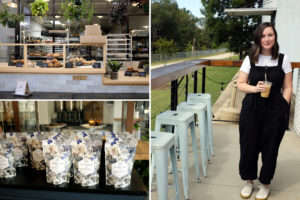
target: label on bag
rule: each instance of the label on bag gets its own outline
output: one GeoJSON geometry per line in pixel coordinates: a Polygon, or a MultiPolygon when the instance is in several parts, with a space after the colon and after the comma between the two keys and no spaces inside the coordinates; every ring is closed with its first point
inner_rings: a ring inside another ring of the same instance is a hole
{"type": "Polygon", "coordinates": [[[113,164],[112,165],[112,173],[113,175],[118,177],[121,178],[121,177],[126,175],[128,172],[128,164],[126,164],[126,163],[122,161],[119,161],[113,164]]]}
{"type": "Polygon", "coordinates": [[[20,160],[23,156],[23,154],[22,150],[21,150],[18,148],[14,148],[14,160],[16,161],[20,160]]]}
{"type": "Polygon", "coordinates": [[[94,162],[89,159],[86,158],[81,161],[79,162],[78,163],[79,172],[80,172],[85,175],[87,176],[88,175],[93,173],[94,171],[94,162]]]}
{"type": "Polygon", "coordinates": [[[8,158],[4,157],[5,156],[0,155],[0,169],[2,170],[8,167],[9,167],[9,165],[8,158]]]}
{"type": "Polygon", "coordinates": [[[33,160],[37,161],[35,162],[40,162],[44,160],[44,158],[43,151],[39,149],[38,149],[34,151],[33,154],[33,160]]]}
{"type": "Polygon", "coordinates": [[[65,169],[65,164],[64,160],[63,160],[60,158],[57,157],[53,159],[50,162],[50,170],[54,172],[55,173],[60,173],[64,171],[65,169]]]}

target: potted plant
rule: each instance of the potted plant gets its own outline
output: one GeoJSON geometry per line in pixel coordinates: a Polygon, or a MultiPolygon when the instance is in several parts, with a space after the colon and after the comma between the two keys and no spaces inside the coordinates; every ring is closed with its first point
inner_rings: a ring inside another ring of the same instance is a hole
{"type": "Polygon", "coordinates": [[[133,128],[134,128],[133,133],[135,136],[135,138],[140,139],[140,124],[138,124],[138,123],[134,121],[133,128]]]}
{"type": "Polygon", "coordinates": [[[12,14],[10,11],[9,5],[8,7],[7,4],[3,4],[3,10],[0,9],[0,22],[4,28],[6,25],[7,24],[9,28],[15,28],[18,21],[19,22],[24,22],[25,18],[25,15],[23,14],[12,14]]]}
{"type": "Polygon", "coordinates": [[[147,73],[145,74],[149,74],[149,64],[145,64],[143,65],[144,71],[147,73]]]}
{"type": "Polygon", "coordinates": [[[63,14],[64,16],[65,17],[70,20],[70,21],[74,19],[77,20],[85,19],[90,23],[93,17],[94,10],[95,6],[91,4],[91,0],[80,0],[81,4],[78,3],[78,0],[66,0],[61,3],[61,9],[60,14],[63,14]]]}
{"type": "Polygon", "coordinates": [[[142,5],[143,11],[146,13],[150,12],[149,11],[149,3],[146,3],[142,5]]]}
{"type": "Polygon", "coordinates": [[[120,27],[126,26],[125,25],[128,21],[127,11],[127,7],[125,3],[125,2],[122,1],[117,4],[113,6],[110,12],[110,21],[112,25],[116,25],[120,27]]]}
{"type": "Polygon", "coordinates": [[[123,67],[123,63],[120,64],[116,61],[112,61],[112,63],[110,59],[107,64],[108,67],[112,70],[111,73],[111,79],[116,80],[118,79],[118,73],[119,69],[123,67]]]}
{"type": "MultiPolygon", "coordinates": [[[[49,12],[48,3],[43,0],[35,0],[35,3],[34,1],[31,5],[30,3],[31,9],[32,14],[36,16],[41,15],[45,15],[48,10],[49,12]]],[[[40,17],[41,19],[41,16],[40,17]]]]}

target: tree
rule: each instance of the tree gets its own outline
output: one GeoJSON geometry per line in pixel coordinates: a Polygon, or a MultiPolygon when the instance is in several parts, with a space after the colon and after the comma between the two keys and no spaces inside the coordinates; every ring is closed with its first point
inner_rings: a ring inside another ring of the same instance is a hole
{"type": "Polygon", "coordinates": [[[217,45],[218,45],[224,42],[228,42],[228,46],[229,50],[239,54],[239,59],[242,60],[243,58],[243,51],[251,48],[253,44],[251,44],[254,32],[261,20],[261,16],[228,16],[225,12],[225,8],[240,8],[250,4],[253,7],[258,7],[259,0],[255,0],[254,4],[252,0],[230,0],[232,1],[224,0],[201,0],[204,9],[201,9],[201,13],[206,17],[205,24],[211,30],[209,33],[209,37],[214,39],[217,45]]]}

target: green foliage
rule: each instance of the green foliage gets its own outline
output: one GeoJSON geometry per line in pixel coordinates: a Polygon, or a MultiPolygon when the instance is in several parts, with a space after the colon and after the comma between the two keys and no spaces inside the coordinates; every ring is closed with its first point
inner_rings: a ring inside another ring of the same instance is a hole
{"type": "Polygon", "coordinates": [[[146,133],[144,137],[143,135],[142,138],[144,141],[148,141],[149,143],[149,129],[144,129],[146,133]]]}
{"type": "Polygon", "coordinates": [[[45,15],[48,10],[49,12],[48,3],[42,0],[34,0],[36,1],[31,4],[30,3],[31,9],[32,14],[36,16],[41,15],[45,15]]]}
{"type": "Polygon", "coordinates": [[[3,9],[4,7],[3,11],[1,8],[0,11],[0,23],[1,23],[3,27],[5,27],[7,23],[7,21],[13,21],[24,22],[25,19],[25,15],[23,14],[12,14],[10,11],[9,5],[8,7],[7,4],[3,4],[3,9]]]}
{"type": "MultiPolygon", "coordinates": [[[[198,40],[199,34],[201,32],[201,28],[199,27],[200,19],[192,15],[192,13],[184,8],[180,10],[177,3],[175,0],[158,0],[151,4],[151,24],[152,44],[157,41],[161,38],[165,38],[168,42],[172,40],[177,44],[178,51],[183,51],[188,48],[187,44],[193,44],[193,39],[198,40]]],[[[155,47],[153,46],[154,51],[156,51],[155,47]]]]}
{"type": "Polygon", "coordinates": [[[134,123],[133,126],[134,129],[137,130],[141,127],[140,126],[138,123],[134,123]]]}
{"type": "Polygon", "coordinates": [[[261,16],[229,16],[225,13],[225,9],[240,8],[253,3],[253,7],[258,7],[258,0],[252,1],[254,0],[236,0],[232,1],[224,0],[211,0],[209,1],[205,0],[201,0],[203,7],[201,10],[201,12],[205,17],[204,23],[206,28],[208,30],[208,37],[213,38],[217,45],[224,42],[228,42],[228,47],[230,51],[241,54],[243,51],[251,48],[253,44],[251,44],[254,31],[261,20],[261,16]]]}
{"type": "Polygon", "coordinates": [[[172,40],[169,41],[165,38],[161,38],[161,37],[156,41],[154,42],[153,47],[157,50],[154,52],[159,53],[169,53],[176,52],[177,50],[177,44],[172,40]]]}
{"type": "Polygon", "coordinates": [[[118,72],[120,68],[122,68],[123,63],[120,63],[120,64],[116,61],[112,61],[111,63],[111,60],[109,60],[106,65],[111,68],[112,71],[114,72],[118,72]]]}
{"type": "Polygon", "coordinates": [[[91,0],[82,0],[82,4],[80,5],[76,5],[74,4],[74,0],[66,0],[61,3],[61,10],[62,11],[58,12],[71,21],[77,18],[76,17],[77,15],[78,19],[85,19],[90,23],[92,20],[95,9],[95,6],[91,4],[91,0]]]}
{"type": "Polygon", "coordinates": [[[212,49],[217,49],[217,46],[215,42],[213,42],[212,47],[212,49]]]}
{"type": "Polygon", "coordinates": [[[149,190],[149,161],[147,160],[136,160],[134,163],[134,164],[133,168],[136,169],[140,177],[148,190],[149,190]]]}
{"type": "Polygon", "coordinates": [[[110,21],[112,25],[116,25],[120,27],[121,27],[125,26],[128,21],[127,10],[127,6],[125,2],[122,1],[112,7],[110,13],[110,21]]]}

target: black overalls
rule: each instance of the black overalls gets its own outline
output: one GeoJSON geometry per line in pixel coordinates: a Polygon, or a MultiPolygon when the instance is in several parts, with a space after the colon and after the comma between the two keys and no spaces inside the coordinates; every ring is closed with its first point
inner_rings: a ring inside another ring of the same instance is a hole
{"type": "Polygon", "coordinates": [[[284,55],[280,54],[277,67],[258,67],[253,63],[251,61],[251,67],[249,75],[250,85],[256,86],[259,81],[265,81],[265,72],[267,72],[267,80],[273,83],[271,89],[269,98],[262,98],[260,93],[255,93],[247,94],[243,100],[241,109],[239,126],[240,136],[240,150],[241,154],[239,166],[239,170],[242,180],[253,180],[257,179],[258,158],[260,151],[262,154],[262,162],[263,164],[261,168],[259,180],[262,184],[269,184],[273,178],[275,171],[279,147],[285,131],[285,116],[289,106],[287,102],[282,95],[281,90],[284,80],[285,74],[282,68],[282,64],[284,55]]]}

